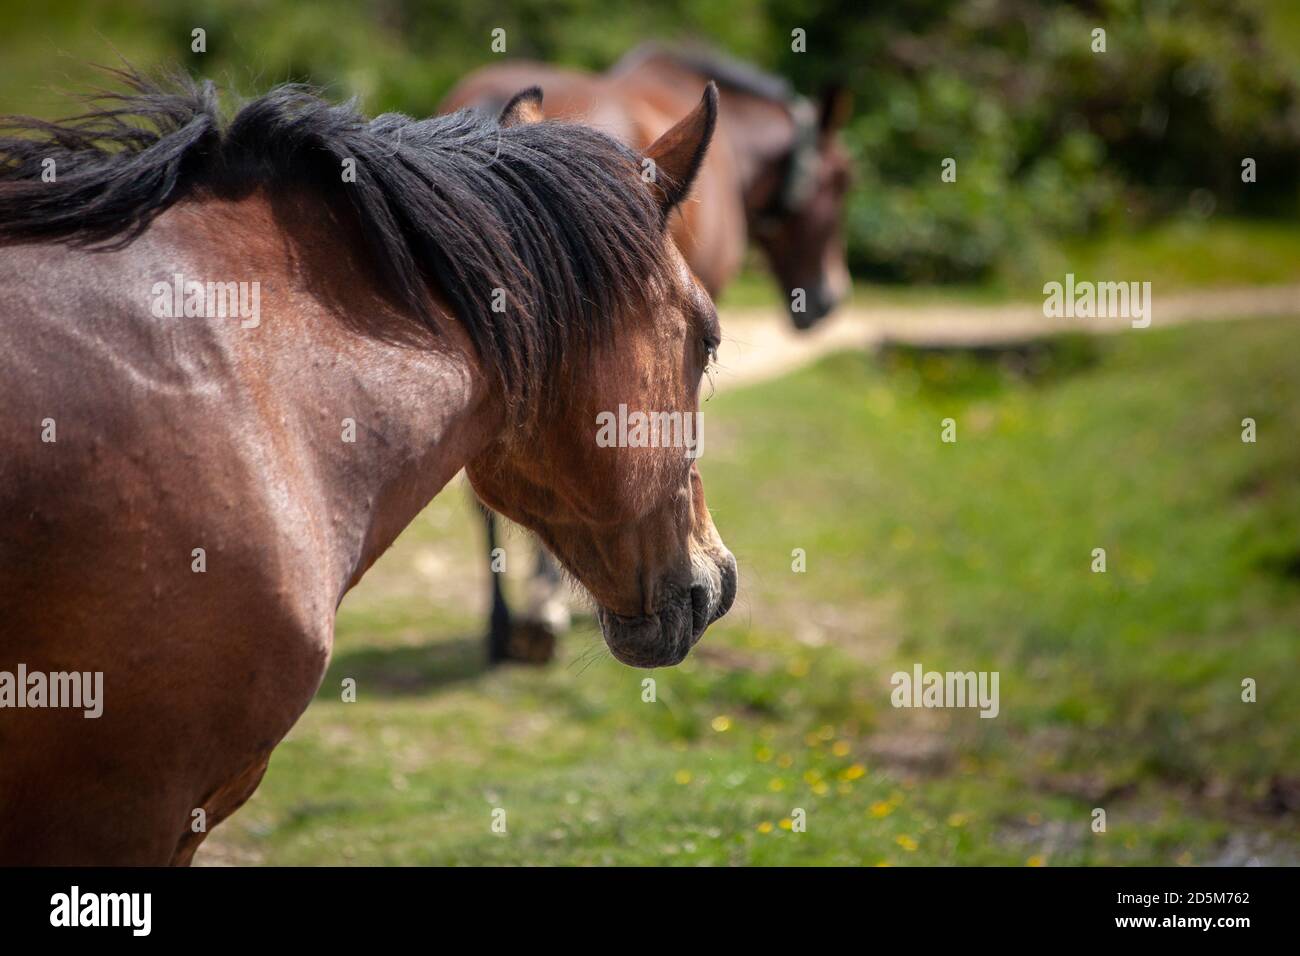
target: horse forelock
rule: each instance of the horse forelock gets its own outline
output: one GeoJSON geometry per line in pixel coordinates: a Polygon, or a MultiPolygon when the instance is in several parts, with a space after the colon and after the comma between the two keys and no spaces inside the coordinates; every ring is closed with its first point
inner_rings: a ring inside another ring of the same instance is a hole
{"type": "Polygon", "coordinates": [[[93,247],[125,246],[172,204],[203,189],[304,186],[352,211],[382,287],[402,303],[412,322],[436,334],[443,330],[435,298],[447,303],[489,373],[501,383],[509,407],[519,411],[570,359],[611,338],[620,320],[651,308],[657,291],[672,282],[659,211],[639,177],[638,156],[612,139],[585,127],[548,122],[503,128],[490,116],[468,111],[421,121],[393,113],[366,120],[354,103],[333,104],[304,86],[286,85],[248,102],[225,124],[212,85],[175,77],[156,82],[130,71],[113,71],[129,88],[81,116],[55,124],[17,116],[0,120],[0,240],[62,242],[93,247]],[[42,177],[51,159],[56,173],[52,182],[42,177]]]}

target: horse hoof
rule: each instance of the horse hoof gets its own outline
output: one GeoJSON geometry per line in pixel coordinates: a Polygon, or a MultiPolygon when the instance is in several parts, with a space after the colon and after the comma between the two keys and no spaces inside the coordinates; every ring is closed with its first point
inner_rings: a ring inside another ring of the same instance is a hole
{"type": "Polygon", "coordinates": [[[557,638],[554,630],[545,621],[526,619],[513,623],[506,658],[510,661],[535,665],[543,665],[548,663],[554,658],[557,638]]]}
{"type": "Polygon", "coordinates": [[[568,605],[557,596],[551,595],[533,602],[528,614],[529,620],[547,629],[555,634],[561,634],[569,630],[572,624],[571,614],[568,605]]]}

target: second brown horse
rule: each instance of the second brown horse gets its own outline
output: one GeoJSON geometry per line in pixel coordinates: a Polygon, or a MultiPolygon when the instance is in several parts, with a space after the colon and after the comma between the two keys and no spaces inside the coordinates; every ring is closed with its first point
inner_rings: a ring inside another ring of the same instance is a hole
{"type": "Polygon", "coordinates": [[[699,101],[708,82],[719,87],[719,117],[714,143],[699,172],[691,198],[672,219],[671,230],[680,251],[713,297],[738,275],[749,238],[759,246],[784,292],[794,326],[809,329],[841,303],[850,288],[841,221],[850,177],[850,159],[837,133],[848,113],[848,96],[841,90],[828,91],[817,106],[793,92],[785,80],[712,53],[647,45],[631,52],[604,74],[591,74],[529,61],[511,61],[471,73],[448,94],[440,108],[445,112],[471,107],[494,115],[520,88],[541,87],[546,117],[583,122],[639,150],[654,142],[699,101]]]}

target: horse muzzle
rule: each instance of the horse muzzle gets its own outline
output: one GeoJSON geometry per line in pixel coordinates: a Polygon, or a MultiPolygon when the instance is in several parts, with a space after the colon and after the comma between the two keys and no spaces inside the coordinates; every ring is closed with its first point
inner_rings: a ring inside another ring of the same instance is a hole
{"type": "Polygon", "coordinates": [[[798,312],[791,310],[789,314],[795,328],[800,331],[806,331],[812,328],[833,311],[841,302],[843,295],[835,293],[827,282],[821,282],[808,289],[803,310],[798,312]]]}
{"type": "Polygon", "coordinates": [[[738,578],[736,562],[730,552],[724,550],[718,558],[698,556],[692,560],[692,574],[688,584],[665,582],[661,587],[659,609],[654,613],[628,618],[600,607],[598,617],[606,643],[615,658],[630,666],[648,668],[672,666],[681,662],[700,639],[709,625],[727,613],[735,599],[738,578]]]}

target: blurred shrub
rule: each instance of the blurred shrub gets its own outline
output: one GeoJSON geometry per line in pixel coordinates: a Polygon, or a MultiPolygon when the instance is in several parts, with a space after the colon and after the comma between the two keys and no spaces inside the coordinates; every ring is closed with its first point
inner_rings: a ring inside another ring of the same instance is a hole
{"type": "MultiPolygon", "coordinates": [[[[1027,272],[1044,236],[1073,235],[1106,225],[1137,224],[1174,213],[1296,214],[1300,182],[1300,107],[1294,75],[1266,40],[1260,9],[1238,0],[1109,0],[1043,4],[1024,0],[891,0],[871,4],[814,2],[816,32],[836,45],[831,56],[783,56],[780,65],[805,86],[846,78],[857,96],[855,119],[848,133],[861,175],[849,216],[850,257],[856,273],[891,279],[939,281],[979,278],[1000,263],[1018,263],[1027,272]],[[1246,185],[1241,179],[1243,157],[1257,160],[1258,182],[1246,185]],[[941,163],[949,156],[957,161],[957,183],[941,182],[941,163]],[[1105,28],[1105,53],[1092,52],[1093,30],[1105,28]]],[[[783,16],[797,20],[797,0],[773,0],[783,16]]]]}

